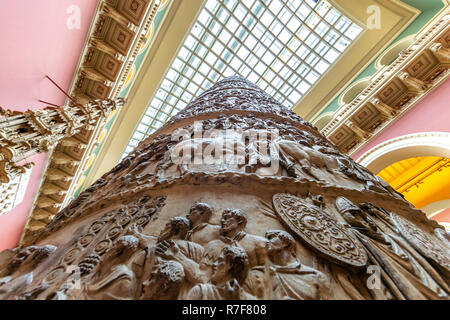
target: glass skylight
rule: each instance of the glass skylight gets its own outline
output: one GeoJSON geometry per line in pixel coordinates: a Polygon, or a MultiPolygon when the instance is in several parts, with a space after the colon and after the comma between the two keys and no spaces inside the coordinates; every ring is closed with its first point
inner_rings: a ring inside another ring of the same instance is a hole
{"type": "Polygon", "coordinates": [[[151,100],[122,157],[123,158],[136,147],[138,143],[162,126],[168,119],[186,106],[192,99],[224,77],[240,75],[255,83],[285,106],[292,108],[320,78],[359,34],[363,30],[325,1],[305,0],[206,0],[197,19],[189,32],[154,96],[151,100]]]}

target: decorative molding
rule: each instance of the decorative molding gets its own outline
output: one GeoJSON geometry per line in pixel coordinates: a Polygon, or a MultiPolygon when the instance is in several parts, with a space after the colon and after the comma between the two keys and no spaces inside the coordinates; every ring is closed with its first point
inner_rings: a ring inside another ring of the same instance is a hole
{"type": "Polygon", "coordinates": [[[379,144],[368,151],[358,158],[357,162],[368,169],[375,174],[377,173],[389,165],[398,161],[412,157],[425,156],[436,156],[450,158],[450,133],[446,132],[422,132],[418,133],[410,134],[391,139],[379,144]]]}
{"type": "MultiPolygon", "coordinates": [[[[169,0],[162,0],[153,18],[148,20],[148,25],[144,26],[142,33],[146,39],[138,45],[137,55],[133,57],[131,65],[126,74],[124,84],[119,89],[118,96],[125,98],[129,101],[130,90],[140,73],[143,63],[147,60],[147,56],[153,47],[156,36],[159,32],[162,22],[165,20],[166,14],[171,8],[173,1],[169,0]]],[[[127,102],[127,109],[123,108],[109,118],[107,123],[97,135],[97,139],[93,145],[91,150],[86,153],[85,161],[77,174],[77,178],[72,184],[63,204],[63,207],[76,198],[83,190],[93,182],[90,178],[93,168],[98,161],[99,152],[105,148],[105,142],[109,136],[112,128],[117,128],[121,124],[115,124],[122,113],[127,111],[131,106],[127,102]]]]}
{"type": "Polygon", "coordinates": [[[0,215],[8,212],[22,202],[27,188],[30,177],[31,172],[31,168],[25,168],[24,173],[16,176],[7,183],[0,183],[0,215]]]}
{"type": "Polygon", "coordinates": [[[320,130],[333,118],[334,112],[327,112],[321,115],[312,122],[310,123],[315,126],[320,130]]]}
{"type": "Polygon", "coordinates": [[[177,50],[182,43],[186,32],[194,21],[203,3],[203,0],[189,0],[187,1],[170,1],[166,6],[166,13],[159,25],[159,31],[152,38],[152,42],[139,66],[139,72],[134,79],[132,83],[128,85],[128,89],[126,93],[127,101],[127,107],[117,114],[114,121],[114,127],[108,132],[108,136],[104,140],[103,145],[84,183],[85,188],[93,183],[105,172],[117,164],[140,119],[149,100],[158,88],[177,50]]]}
{"type": "Polygon", "coordinates": [[[349,103],[358,95],[369,85],[371,81],[370,82],[371,77],[369,76],[358,80],[353,83],[346,89],[344,91],[340,96],[338,102],[341,107],[347,103],[349,103]]]}
{"type": "Polygon", "coordinates": [[[364,28],[364,30],[347,50],[323,76],[321,80],[315,83],[312,87],[293,109],[296,112],[305,120],[310,121],[319,116],[329,104],[339,96],[343,89],[350,85],[358,76],[360,72],[372,64],[373,60],[389,46],[422,12],[418,9],[399,0],[384,1],[384,0],[359,0],[356,7],[354,2],[345,0],[331,0],[330,3],[346,16],[350,18],[364,28]],[[383,21],[380,29],[373,28],[369,29],[365,26],[368,18],[366,8],[375,5],[380,8],[383,21]]]}
{"type": "Polygon", "coordinates": [[[344,106],[337,111],[334,117],[321,131],[324,135],[337,145],[341,151],[350,154],[354,153],[376,135],[410,109],[428,93],[448,78],[450,62],[450,11],[448,8],[435,18],[421,33],[417,34],[415,42],[402,52],[394,62],[378,71],[372,78],[371,84],[365,89],[350,103],[344,106]]]}
{"type": "MultiPolygon", "coordinates": [[[[110,114],[110,112],[123,104],[122,98],[115,100],[95,100],[83,105],[52,107],[47,107],[41,110],[30,110],[22,112],[0,109],[0,116],[4,116],[0,121],[0,134],[2,138],[0,145],[0,188],[1,192],[0,197],[0,212],[4,213],[10,210],[23,200],[23,194],[26,189],[33,163],[28,162],[21,164],[37,153],[49,152],[62,140],[66,138],[72,148],[79,148],[80,142],[71,137],[89,128],[110,114]]],[[[64,153],[56,153],[52,160],[59,165],[74,164],[78,163],[77,158],[64,153]]],[[[50,184],[42,193],[51,195],[51,190],[58,190],[57,194],[61,195],[60,188],[50,184]]]]}
{"type": "Polygon", "coordinates": [[[412,35],[405,37],[398,41],[393,44],[387,49],[376,59],[375,63],[375,67],[379,70],[393,62],[402,51],[406,49],[412,44],[414,43],[416,34],[412,34],[412,35]]]}
{"type": "Polygon", "coordinates": [[[442,200],[431,203],[422,208],[421,210],[427,214],[427,215],[430,219],[442,212],[444,210],[448,208],[450,208],[450,199],[445,199],[447,200],[442,200]]]}
{"type": "MultiPolygon", "coordinates": [[[[127,83],[126,81],[139,50],[146,42],[145,34],[149,31],[150,26],[161,3],[161,0],[142,0],[138,1],[116,0],[100,0],[98,4],[69,90],[69,94],[79,103],[86,103],[95,99],[115,99],[127,83]]],[[[55,147],[55,151],[50,159],[39,191],[21,237],[22,242],[31,226],[34,231],[43,228],[48,222],[50,217],[56,214],[67,202],[73,192],[87,162],[98,143],[98,139],[106,125],[111,121],[113,113],[93,124],[91,128],[82,130],[68,141],[64,140],[55,147]]]]}

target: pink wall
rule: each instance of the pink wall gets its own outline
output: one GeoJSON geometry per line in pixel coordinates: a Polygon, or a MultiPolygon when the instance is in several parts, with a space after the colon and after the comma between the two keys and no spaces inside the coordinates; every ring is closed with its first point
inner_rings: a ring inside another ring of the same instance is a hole
{"type": "Polygon", "coordinates": [[[444,222],[449,223],[450,221],[450,208],[447,208],[438,214],[434,216],[433,217],[432,219],[438,222],[444,222]]]}
{"type": "MultiPolygon", "coordinates": [[[[353,159],[357,159],[370,149],[387,140],[403,135],[421,132],[450,132],[450,79],[448,79],[433,91],[403,116],[388,128],[386,129],[373,140],[365,146],[353,156],[353,159]]],[[[450,209],[447,209],[432,218],[439,222],[450,222],[450,209]]]]}
{"type": "Polygon", "coordinates": [[[428,95],[409,111],[360,150],[351,157],[357,159],[370,149],[387,140],[403,135],[421,132],[450,132],[450,79],[448,79],[428,95]]]}
{"type": "Polygon", "coordinates": [[[48,154],[44,153],[45,154],[38,154],[29,159],[29,163],[34,161],[35,165],[32,170],[29,183],[24,197],[24,201],[18,205],[12,210],[4,215],[0,216],[0,251],[7,248],[12,248],[16,246],[18,242],[29,212],[38,187],[39,187],[40,179],[43,173],[48,154]]]}
{"type": "MultiPolygon", "coordinates": [[[[98,0],[16,0],[12,1],[0,1],[0,41],[1,45],[0,58],[0,107],[16,110],[40,109],[46,106],[38,101],[39,99],[60,105],[64,103],[65,98],[63,94],[44,77],[48,75],[67,91],[71,81],[98,0]],[[80,15],[80,28],[69,29],[66,24],[68,19],[79,9],[80,15]],[[71,12],[66,11],[72,6],[71,12]]],[[[25,197],[23,202],[10,212],[0,216],[0,251],[16,246],[33,201],[47,158],[46,154],[40,154],[29,160],[35,163],[25,197]]]]}

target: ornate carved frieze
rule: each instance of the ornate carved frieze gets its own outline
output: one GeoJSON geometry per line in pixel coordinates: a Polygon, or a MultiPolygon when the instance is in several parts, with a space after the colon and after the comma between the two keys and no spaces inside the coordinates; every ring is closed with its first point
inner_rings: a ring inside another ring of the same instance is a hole
{"type": "MultiPolygon", "coordinates": [[[[12,112],[9,110],[0,109],[0,115],[4,117],[0,121],[0,133],[2,137],[0,159],[2,171],[1,179],[3,183],[8,183],[29,166],[27,163],[23,169],[19,163],[26,160],[31,156],[37,153],[47,152],[55,147],[58,142],[66,137],[71,137],[79,132],[81,128],[88,128],[101,118],[106,116],[117,107],[121,106],[123,102],[121,98],[114,100],[95,100],[87,104],[83,105],[55,107],[48,107],[42,110],[38,110],[22,112],[12,112]]],[[[71,163],[77,161],[64,154],[56,153],[54,156],[55,161],[59,164],[71,163]]],[[[69,141],[73,142],[73,138],[69,141]]]]}
{"type": "MultiPolygon", "coordinates": [[[[0,299],[155,299],[300,299],[449,299],[448,270],[448,244],[441,233],[442,227],[428,219],[387,185],[342,153],[311,127],[290,115],[290,111],[275,103],[264,110],[260,100],[267,97],[252,84],[240,78],[232,77],[222,81],[190,104],[181,114],[144,141],[120,163],[95,182],[66,207],[55,214],[50,222],[34,220],[22,247],[0,253],[0,299]],[[376,286],[370,275],[376,272],[376,286]],[[282,122],[280,114],[286,114],[286,120],[282,122]],[[208,111],[200,111],[203,104],[208,111]],[[221,114],[225,105],[227,114],[221,114]]],[[[41,208],[51,208],[54,204],[50,196],[39,201],[41,208]]]]}
{"type": "Polygon", "coordinates": [[[8,212],[14,208],[17,205],[23,201],[30,176],[31,172],[31,165],[21,167],[25,171],[23,173],[15,175],[12,179],[8,176],[9,181],[0,183],[0,214],[8,212]]]}
{"type": "MultiPolygon", "coordinates": [[[[146,39],[140,36],[147,32],[161,2],[152,0],[100,0],[79,61],[69,92],[72,97],[79,103],[87,103],[96,99],[113,99],[117,98],[133,63],[139,49],[146,39]]],[[[34,211],[48,212],[49,217],[55,214],[74,189],[79,177],[96,146],[95,144],[106,123],[106,117],[94,122],[90,126],[79,132],[69,140],[65,138],[58,145],[55,152],[51,158],[33,210],[22,234],[22,238],[26,237],[28,231],[28,225],[34,220],[34,211]],[[50,207],[41,207],[42,199],[50,198],[56,203],[50,207]],[[56,193],[47,189],[53,190],[57,188],[61,191],[56,193]],[[58,175],[53,174],[58,169],[58,175]]],[[[42,228],[45,224],[38,223],[42,228]]]]}

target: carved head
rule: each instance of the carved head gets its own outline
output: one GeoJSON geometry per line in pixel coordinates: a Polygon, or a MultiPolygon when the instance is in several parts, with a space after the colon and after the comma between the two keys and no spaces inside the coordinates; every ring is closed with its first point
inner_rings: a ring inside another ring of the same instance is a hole
{"type": "Polygon", "coordinates": [[[11,262],[8,268],[8,274],[12,273],[22,266],[27,266],[33,268],[43,261],[45,259],[58,248],[50,244],[43,246],[29,246],[18,250],[11,262]]]}
{"type": "Polygon", "coordinates": [[[246,253],[242,248],[234,246],[227,246],[222,249],[221,253],[214,263],[213,262],[211,281],[216,284],[235,278],[239,283],[243,283],[247,275],[248,271],[248,257],[246,253]]]}
{"type": "Polygon", "coordinates": [[[179,263],[175,261],[169,261],[158,259],[157,263],[154,267],[149,280],[144,282],[142,292],[141,299],[176,299],[180,287],[184,279],[185,275],[183,266],[179,263]]]}
{"type": "Polygon", "coordinates": [[[120,257],[123,259],[127,259],[128,258],[134,253],[135,253],[139,246],[139,239],[134,236],[130,235],[126,235],[119,238],[117,240],[114,244],[114,247],[108,252],[107,257],[111,258],[115,258],[120,257]]]}
{"type": "Polygon", "coordinates": [[[185,239],[186,235],[190,228],[190,223],[188,219],[184,217],[174,217],[169,220],[169,221],[165,226],[165,227],[160,234],[158,238],[158,241],[160,241],[172,239],[185,239]]]}
{"type": "Polygon", "coordinates": [[[265,237],[269,240],[267,243],[267,248],[269,255],[280,252],[286,250],[295,255],[296,244],[294,239],[288,232],[280,230],[270,230],[265,233],[265,237]]]}
{"type": "Polygon", "coordinates": [[[199,223],[208,222],[212,214],[212,207],[209,205],[205,203],[200,202],[196,202],[190,209],[189,214],[188,212],[187,218],[192,226],[198,225],[199,223]]]}
{"type": "Polygon", "coordinates": [[[247,219],[245,215],[242,210],[233,208],[228,208],[223,211],[221,221],[221,226],[220,233],[226,236],[236,231],[240,231],[245,228],[247,223],[247,219]]]}
{"type": "Polygon", "coordinates": [[[354,218],[361,213],[361,209],[357,206],[351,201],[344,197],[338,197],[336,201],[336,209],[337,207],[339,213],[343,216],[345,220],[350,220],[354,218]]]}

